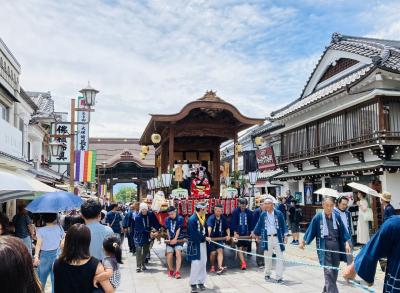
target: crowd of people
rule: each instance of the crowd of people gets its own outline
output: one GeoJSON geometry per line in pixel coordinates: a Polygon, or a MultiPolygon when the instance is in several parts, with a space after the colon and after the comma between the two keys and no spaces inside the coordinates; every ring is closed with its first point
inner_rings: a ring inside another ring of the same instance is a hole
{"type": "MultiPolygon", "coordinates": [[[[369,241],[357,234],[357,242],[365,245],[354,260],[352,254],[354,246],[352,234],[351,216],[348,210],[349,199],[344,196],[338,198],[324,197],[322,205],[323,211],[313,217],[301,241],[299,235],[299,224],[302,220],[301,208],[293,197],[281,197],[278,203],[273,196],[265,195],[259,207],[251,211],[245,198],[241,198],[230,219],[223,214],[223,206],[216,205],[212,214],[206,217],[207,206],[205,202],[198,202],[186,225],[174,206],[168,208],[165,223],[159,223],[148,202],[133,202],[126,210],[123,205],[111,204],[105,207],[95,200],[84,201],[79,211],[75,211],[64,217],[49,213],[31,217],[22,205],[18,207],[18,213],[10,223],[6,216],[0,215],[0,263],[0,278],[6,286],[3,292],[43,292],[50,275],[53,292],[114,292],[121,283],[120,263],[122,265],[122,242],[126,237],[130,252],[136,255],[137,273],[147,271],[146,265],[150,257],[150,249],[160,229],[165,228],[165,237],[168,277],[180,279],[183,256],[191,263],[189,282],[191,293],[206,290],[207,264],[209,259],[209,273],[223,274],[226,269],[224,265],[224,248],[237,251],[240,269],[247,270],[246,254],[256,255],[257,266],[264,269],[265,282],[284,283],[284,252],[288,245],[298,246],[301,250],[316,239],[316,250],[320,265],[324,272],[324,293],[338,293],[337,282],[340,261],[344,261],[348,265],[342,276],[351,280],[357,274],[369,283],[373,283],[376,263],[386,256],[387,262],[384,292],[399,292],[400,240],[400,217],[394,216],[394,209],[390,204],[391,193],[385,192],[381,195],[384,224],[369,241]],[[272,258],[276,259],[275,278],[272,278],[272,258]],[[256,242],[256,251],[252,252],[252,242],[256,242]],[[288,244],[289,230],[293,240],[288,244]]],[[[363,193],[358,194],[359,218],[368,224],[368,204],[362,201],[366,199],[363,193]]]]}
{"type": "Polygon", "coordinates": [[[111,205],[108,212],[103,211],[103,207],[98,201],[89,200],[83,203],[78,213],[74,211],[68,215],[62,216],[56,213],[44,213],[30,216],[23,205],[18,206],[18,212],[10,223],[6,216],[0,214],[0,248],[1,276],[10,287],[3,292],[44,292],[49,276],[51,280],[52,292],[85,293],[100,292],[113,293],[119,285],[121,276],[119,266],[122,262],[122,211],[117,211],[119,205],[111,205]],[[21,278],[19,282],[11,283],[7,280],[21,278]],[[119,228],[113,224],[118,221],[119,228]],[[24,270],[22,276],[20,270],[24,270]]]}

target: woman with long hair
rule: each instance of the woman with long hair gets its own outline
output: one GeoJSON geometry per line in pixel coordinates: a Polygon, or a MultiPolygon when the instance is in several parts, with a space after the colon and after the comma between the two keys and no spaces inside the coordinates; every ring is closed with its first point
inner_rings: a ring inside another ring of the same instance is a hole
{"type": "Polygon", "coordinates": [[[31,256],[22,240],[18,238],[10,236],[0,236],[0,275],[1,293],[41,293],[42,289],[38,278],[34,270],[31,256]]]}
{"type": "MultiPolygon", "coordinates": [[[[98,259],[90,256],[89,247],[91,239],[90,230],[83,224],[73,224],[68,230],[65,239],[63,250],[61,255],[55,262],[53,267],[55,284],[54,283],[55,292],[60,293],[91,293],[96,290],[93,285],[95,277],[104,272],[104,268],[98,259]]],[[[114,290],[109,280],[100,281],[100,285],[104,293],[112,293],[114,290]]]]}

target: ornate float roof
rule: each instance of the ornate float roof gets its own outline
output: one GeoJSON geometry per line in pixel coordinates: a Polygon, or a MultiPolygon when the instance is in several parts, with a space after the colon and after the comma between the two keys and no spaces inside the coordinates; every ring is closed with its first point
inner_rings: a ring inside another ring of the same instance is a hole
{"type": "Polygon", "coordinates": [[[333,33],[330,45],[326,47],[310,76],[299,98],[291,103],[280,109],[271,113],[271,120],[277,120],[306,107],[311,104],[325,97],[351,85],[370,73],[375,69],[379,68],[393,72],[400,73],[400,41],[385,40],[341,35],[338,33],[333,33]],[[324,60],[329,53],[334,51],[347,53],[350,56],[358,56],[358,58],[362,58],[363,62],[357,66],[355,66],[356,70],[349,72],[334,82],[327,84],[321,88],[317,88],[315,83],[314,78],[318,69],[320,69],[324,60]]]}
{"type": "MultiPolygon", "coordinates": [[[[181,111],[175,114],[151,114],[151,118],[142,135],[140,140],[140,144],[147,145],[151,144],[151,135],[155,132],[161,133],[164,128],[170,124],[175,124],[188,118],[192,113],[196,111],[205,115],[211,119],[218,117],[224,110],[231,115],[235,125],[229,125],[236,128],[238,132],[254,125],[262,125],[265,119],[250,118],[241,114],[239,110],[234,106],[221,98],[213,91],[207,91],[202,97],[187,104],[181,109],[181,111]]],[[[190,119],[185,122],[190,123],[190,119]]],[[[218,123],[217,119],[214,123],[218,123]]]]}

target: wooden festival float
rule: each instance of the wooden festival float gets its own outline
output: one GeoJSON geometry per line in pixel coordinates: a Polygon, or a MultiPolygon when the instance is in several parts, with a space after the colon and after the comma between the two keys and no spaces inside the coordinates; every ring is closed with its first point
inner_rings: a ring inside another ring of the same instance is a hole
{"type": "Polygon", "coordinates": [[[252,126],[263,124],[264,119],[249,118],[241,114],[237,108],[219,97],[212,91],[207,91],[204,96],[185,105],[179,113],[170,115],[160,114],[153,114],[140,139],[144,157],[149,145],[154,145],[155,151],[155,177],[147,181],[148,192],[152,194],[153,199],[152,208],[156,213],[159,221],[163,224],[166,216],[165,210],[172,205],[176,207],[179,214],[185,217],[185,221],[193,212],[196,204],[199,200],[208,202],[208,212],[211,213],[213,208],[216,204],[223,204],[224,212],[228,216],[237,206],[237,192],[229,196],[221,195],[220,185],[223,168],[220,164],[220,144],[226,141],[233,140],[235,144],[235,149],[233,170],[236,175],[238,171],[238,133],[252,126]]]}

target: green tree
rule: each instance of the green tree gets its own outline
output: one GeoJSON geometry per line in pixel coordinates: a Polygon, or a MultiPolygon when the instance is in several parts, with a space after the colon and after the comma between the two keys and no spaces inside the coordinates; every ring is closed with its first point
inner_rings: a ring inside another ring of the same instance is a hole
{"type": "Polygon", "coordinates": [[[131,202],[137,198],[137,190],[133,187],[122,187],[115,195],[114,193],[114,198],[116,202],[121,202],[126,203],[131,202]]]}

